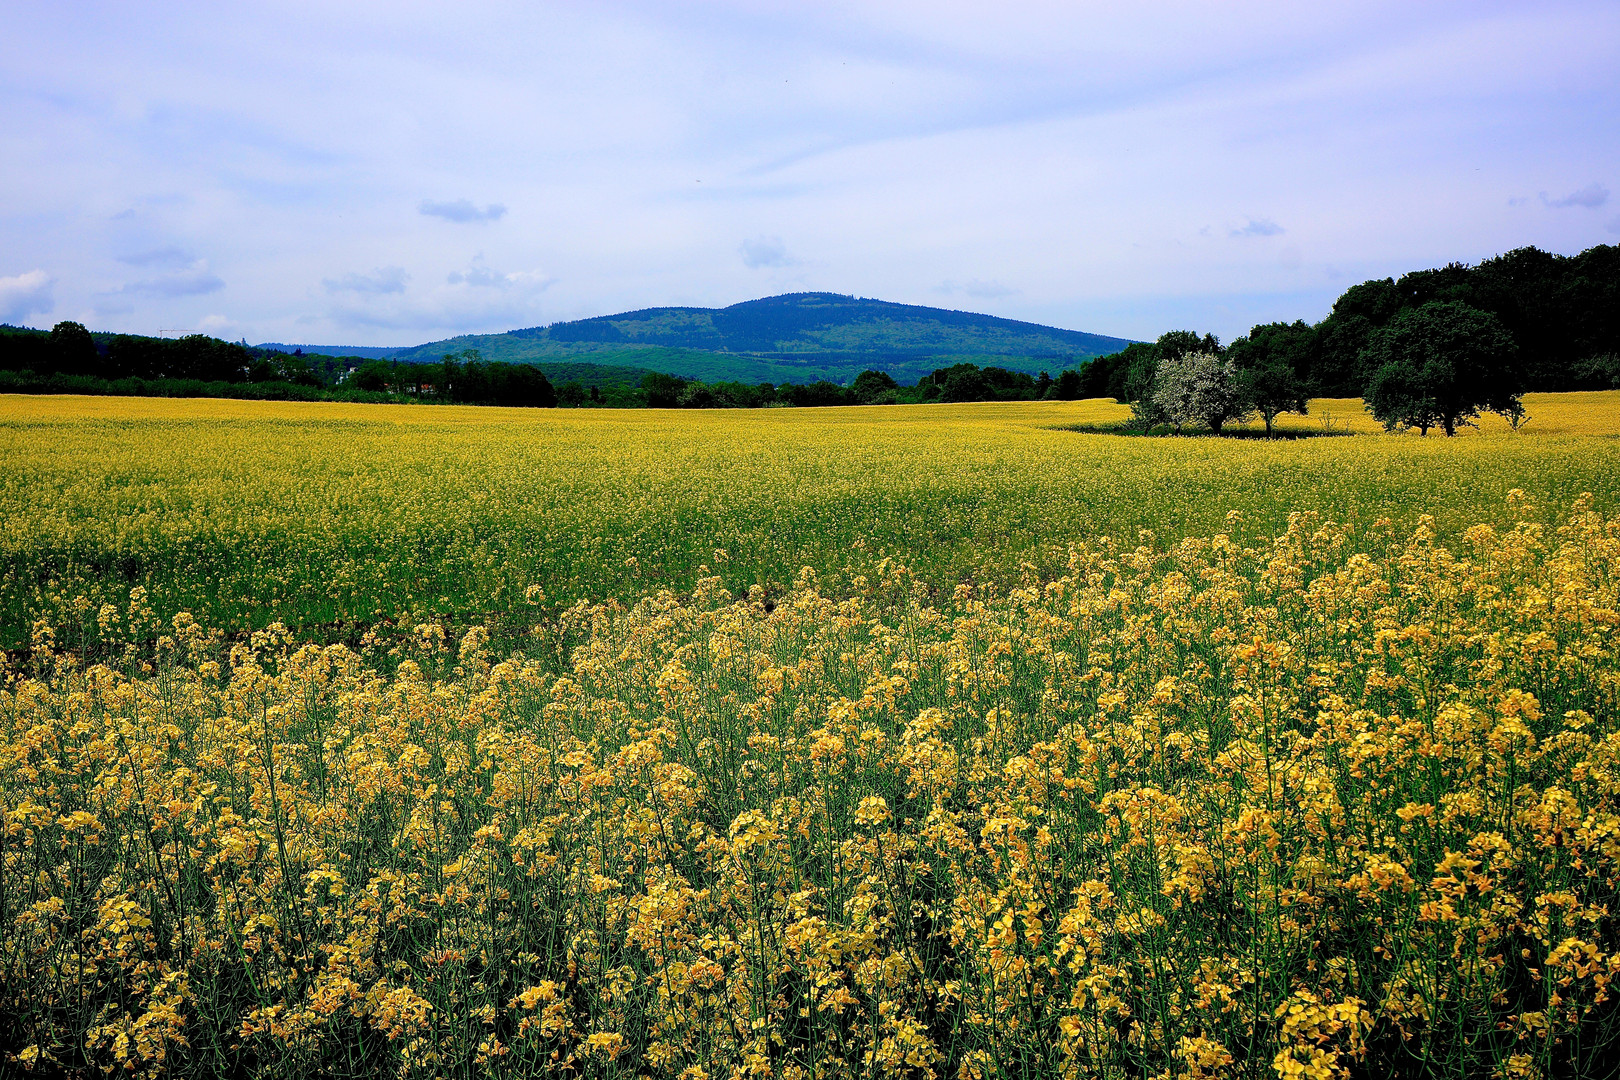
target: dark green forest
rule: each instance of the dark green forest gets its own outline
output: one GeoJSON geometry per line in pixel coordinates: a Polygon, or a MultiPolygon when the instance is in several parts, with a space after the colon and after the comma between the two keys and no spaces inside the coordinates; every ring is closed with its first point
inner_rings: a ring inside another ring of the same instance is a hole
{"type": "Polygon", "coordinates": [[[1416,393],[1389,373],[1389,336],[1421,312],[1438,312],[1499,342],[1492,394],[1620,388],[1620,247],[1602,245],[1568,257],[1523,247],[1472,266],[1459,263],[1354,285],[1339,297],[1324,320],[1259,325],[1226,346],[1211,334],[1178,330],[1101,355],[1079,356],[1101,344],[1125,341],[1013,321],[822,294],[797,294],[714,309],[659,308],[492,337],[621,345],[601,358],[666,359],[702,369],[770,372],[773,381],[680,374],[627,364],[596,364],[573,357],[542,362],[492,359],[468,346],[430,359],[411,351],[385,359],[292,352],[198,335],[169,339],[92,332],[77,323],[63,322],[50,331],[0,326],[0,392],[68,393],[454,403],[549,407],[737,408],[1093,398],[1141,402],[1150,396],[1160,364],[1196,351],[1228,358],[1261,412],[1294,411],[1308,397],[1359,397],[1416,393]],[[845,379],[795,377],[864,358],[875,362],[845,379]],[[1058,374],[1027,372],[1038,345],[1058,374]],[[723,361],[696,363],[705,348],[726,353],[723,361]],[[621,350],[632,339],[648,347],[621,350]],[[759,349],[752,358],[731,350],[759,349]]]}
{"type": "Polygon", "coordinates": [[[267,400],[334,400],[380,402],[431,401],[454,403],[546,407],[557,405],[557,393],[545,373],[528,364],[484,363],[476,354],[445,358],[437,365],[401,365],[361,358],[289,353],[225,341],[199,334],[173,339],[92,332],[77,322],[61,322],[49,332],[8,326],[0,327],[0,392],[235,398],[267,400]]]}
{"type": "MultiPolygon", "coordinates": [[[[1620,388],[1620,246],[1601,245],[1567,258],[1527,246],[1469,267],[1460,263],[1357,284],[1341,295],[1326,318],[1313,325],[1304,322],[1261,324],[1226,347],[1241,369],[1279,365],[1292,373],[1308,396],[1362,397],[1374,372],[1369,346],[1378,330],[1385,329],[1403,313],[1437,303],[1456,303],[1491,316],[1510,337],[1516,357],[1512,374],[1520,393],[1620,388]]],[[[1197,348],[1222,351],[1216,339],[1173,331],[1153,343],[1139,343],[1084,364],[1059,396],[1112,397],[1122,401],[1139,400],[1158,361],[1197,348]]]]}

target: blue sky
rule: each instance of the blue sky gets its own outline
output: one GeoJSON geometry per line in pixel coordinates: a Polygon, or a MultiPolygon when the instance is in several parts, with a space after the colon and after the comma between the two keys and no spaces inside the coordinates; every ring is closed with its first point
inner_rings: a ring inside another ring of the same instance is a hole
{"type": "Polygon", "coordinates": [[[1232,338],[1258,321],[1319,317],[1355,281],[1531,245],[1566,254],[1620,238],[1620,5],[1607,2],[1469,3],[786,3],[40,3],[12,0],[0,61],[0,320],[42,326],[72,318],[98,329],[300,342],[397,345],[662,304],[720,305],[785,291],[824,290],[978,311],[1133,338],[1183,326],[1232,338]]]}

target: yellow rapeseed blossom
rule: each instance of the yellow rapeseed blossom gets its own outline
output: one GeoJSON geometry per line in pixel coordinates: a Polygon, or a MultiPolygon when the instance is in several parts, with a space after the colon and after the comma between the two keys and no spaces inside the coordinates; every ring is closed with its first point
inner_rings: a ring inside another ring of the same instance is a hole
{"type": "MultiPolygon", "coordinates": [[[[1289,513],[1308,507],[1363,531],[1384,518],[1406,529],[1417,512],[1431,513],[1442,537],[1482,522],[1499,531],[1589,489],[1609,503],[1620,464],[1620,391],[1526,397],[1530,423],[1516,434],[1492,415],[1457,439],[1384,434],[1355,400],[1317,400],[1308,416],[1284,418],[1289,439],[1129,438],[1074,431],[1129,415],[1112,400],[766,410],[551,410],[168,399],[0,396],[0,649],[27,646],[31,622],[43,618],[61,645],[109,656],[168,633],[176,611],[233,634],[280,621],[306,638],[352,643],[368,627],[480,621],[500,612],[505,634],[582,600],[633,602],[652,588],[690,589],[710,575],[741,596],[756,584],[774,595],[792,589],[799,567],[812,566],[838,594],[878,587],[881,567],[902,564],[934,584],[971,580],[1006,587],[1060,577],[1068,543],[1139,535],[1209,537],[1219,547],[1286,530],[1289,513]],[[1524,497],[1510,509],[1498,497],[1511,487],[1524,497]]],[[[1185,570],[1160,584],[1159,610],[1168,612],[1194,583],[1185,570]]]]}
{"type": "MultiPolygon", "coordinates": [[[[1620,1053],[1620,931],[1620,520],[1579,497],[1558,521],[1525,518],[1522,491],[1487,528],[1333,522],[1320,512],[1285,513],[1275,535],[1256,540],[1221,512],[1210,536],[1075,539],[1055,563],[933,588],[889,551],[832,589],[814,569],[777,588],[696,571],[689,590],[548,607],[554,588],[523,608],[522,634],[406,618],[391,631],[332,642],[269,620],[248,634],[160,606],[145,584],[65,611],[84,625],[14,620],[32,642],[0,675],[0,1047],[7,1075],[462,1077],[1259,1077],[1588,1075],[1620,1053]]],[[[699,557],[731,572],[749,546],[707,539],[699,557]]],[[[261,506],[256,528],[273,549],[275,516],[261,506]]],[[[1378,443],[1427,453],[1415,436],[1378,443]]]]}

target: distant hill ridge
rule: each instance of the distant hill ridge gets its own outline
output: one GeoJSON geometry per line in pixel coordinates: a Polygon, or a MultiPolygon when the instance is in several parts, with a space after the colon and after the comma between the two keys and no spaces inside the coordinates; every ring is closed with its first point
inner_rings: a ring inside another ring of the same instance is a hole
{"type": "Polygon", "coordinates": [[[962,311],[904,304],[824,292],[804,292],[751,300],[721,308],[656,307],[487,335],[466,335],[404,349],[378,350],[303,346],[304,351],[332,355],[384,354],[402,362],[435,362],[446,354],[476,348],[486,360],[545,364],[570,361],[652,369],[712,381],[799,383],[825,379],[846,384],[866,368],[879,368],[904,381],[968,359],[1033,374],[1045,369],[1054,373],[1094,356],[1117,352],[1131,340],[962,311]]]}
{"type": "Polygon", "coordinates": [[[301,352],[305,354],[341,357],[359,357],[365,359],[387,359],[412,348],[411,346],[389,347],[343,346],[326,346],[306,344],[292,344],[276,342],[259,343],[256,348],[289,353],[301,352]]]}
{"type": "Polygon", "coordinates": [[[809,291],[741,302],[724,308],[658,307],[513,331],[515,335],[559,342],[632,343],[788,356],[806,352],[888,352],[933,353],[942,349],[1011,355],[1088,356],[1116,351],[1130,341],[976,313],[809,291]]]}

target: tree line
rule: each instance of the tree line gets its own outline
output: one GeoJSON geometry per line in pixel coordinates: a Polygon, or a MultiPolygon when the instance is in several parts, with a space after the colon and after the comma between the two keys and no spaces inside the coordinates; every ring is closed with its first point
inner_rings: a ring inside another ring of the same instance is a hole
{"type": "Polygon", "coordinates": [[[445,357],[440,364],[414,365],[259,348],[198,333],[174,339],[92,332],[77,322],[63,321],[48,332],[16,327],[0,327],[0,392],[28,392],[386,402],[420,401],[540,407],[557,405],[557,393],[543,373],[529,364],[485,363],[474,351],[445,357]]]}
{"type": "Polygon", "coordinates": [[[0,327],[0,392],[59,392],[437,402],[546,407],[740,408],[1099,398],[1130,403],[1139,427],[1220,429],[1237,419],[1257,414],[1270,431],[1278,414],[1305,411],[1311,397],[1360,397],[1387,426],[1452,431],[1484,410],[1520,418],[1522,392],[1620,388],[1620,247],[1601,245],[1567,258],[1527,246],[1472,266],[1458,264],[1360,283],[1342,294],[1322,322],[1263,323],[1224,347],[1215,336],[1179,329],[1050,376],[964,361],[934,370],[906,387],[881,370],[867,370],[847,385],[708,382],[653,371],[638,382],[571,379],[555,386],[536,365],[486,361],[473,349],[422,364],[286,353],[194,334],[176,339],[93,333],[77,322],[61,322],[51,331],[0,327]]]}
{"type": "Polygon", "coordinates": [[[1386,427],[1452,432],[1484,411],[1499,412],[1515,423],[1522,418],[1522,393],[1620,388],[1620,247],[1601,245],[1567,258],[1525,247],[1469,267],[1461,263],[1358,284],[1341,295],[1323,321],[1263,324],[1224,347],[1213,335],[1178,330],[1083,364],[1062,396],[1109,397],[1131,404],[1139,427],[1205,427],[1218,432],[1226,423],[1254,413],[1264,418],[1269,432],[1278,413],[1305,411],[1309,397],[1359,397],[1386,427]]]}

